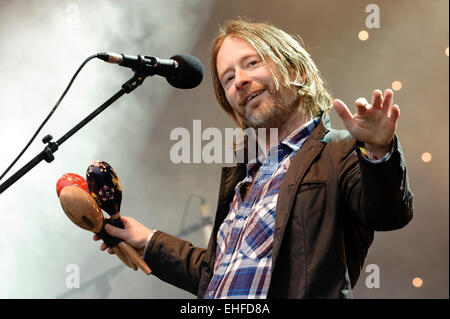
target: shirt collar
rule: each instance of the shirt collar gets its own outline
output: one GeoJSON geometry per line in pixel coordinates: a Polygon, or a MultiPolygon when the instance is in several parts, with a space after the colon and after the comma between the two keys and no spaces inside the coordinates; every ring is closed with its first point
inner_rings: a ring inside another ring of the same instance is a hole
{"type": "Polygon", "coordinates": [[[320,122],[320,117],[317,117],[313,119],[294,130],[294,131],[281,141],[280,144],[283,144],[289,147],[294,151],[296,152],[298,151],[305,140],[317,126],[320,122]]]}
{"type": "MultiPolygon", "coordinates": [[[[285,145],[289,147],[292,151],[297,152],[306,139],[317,126],[320,122],[321,117],[319,116],[302,125],[296,129],[280,142],[278,146],[271,148],[270,152],[276,151],[273,149],[277,148],[280,149],[285,145]]],[[[256,159],[256,161],[247,164],[246,167],[247,173],[247,177],[253,176],[262,164],[264,160],[263,154],[262,157],[256,159]]]]}

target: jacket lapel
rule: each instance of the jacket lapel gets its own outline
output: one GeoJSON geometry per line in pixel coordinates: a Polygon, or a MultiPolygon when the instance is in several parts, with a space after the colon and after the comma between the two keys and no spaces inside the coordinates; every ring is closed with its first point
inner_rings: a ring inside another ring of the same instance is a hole
{"type": "Polygon", "coordinates": [[[314,160],[321,152],[325,144],[322,141],[322,139],[328,131],[329,117],[323,113],[321,121],[308,138],[294,157],[283,181],[278,196],[276,208],[275,229],[273,241],[272,256],[272,267],[275,267],[278,255],[285,230],[287,222],[290,216],[297,190],[307,171],[312,164],[314,160]]]}

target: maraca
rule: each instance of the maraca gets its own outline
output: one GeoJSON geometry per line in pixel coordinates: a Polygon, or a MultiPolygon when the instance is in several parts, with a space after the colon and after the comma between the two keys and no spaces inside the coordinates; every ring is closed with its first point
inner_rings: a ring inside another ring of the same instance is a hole
{"type": "Polygon", "coordinates": [[[83,229],[97,233],[102,229],[103,223],[103,215],[101,210],[98,206],[93,198],[84,190],[76,186],[72,185],[73,186],[67,186],[62,189],[59,196],[63,210],[72,222],[83,229]]]}
{"type": "MultiPolygon", "coordinates": [[[[65,213],[72,222],[83,229],[96,233],[102,237],[107,237],[102,234],[98,233],[102,231],[104,218],[102,211],[98,206],[94,199],[89,194],[86,180],[82,177],[76,174],[68,173],[62,176],[57,182],[56,190],[63,209],[65,213]]],[[[117,247],[113,248],[118,257],[129,267],[137,271],[137,267],[132,265],[122,251],[117,247]]],[[[113,239],[108,239],[113,242],[113,239]]]]}
{"type": "Polygon", "coordinates": [[[64,187],[73,185],[77,186],[81,188],[87,192],[89,192],[87,183],[86,179],[79,175],[72,173],[66,173],[61,176],[58,180],[56,185],[56,189],[58,197],[60,196],[60,192],[64,187]]]}
{"type": "MultiPolygon", "coordinates": [[[[125,228],[120,217],[120,209],[122,198],[122,189],[117,175],[110,165],[103,161],[95,161],[87,169],[86,177],[90,193],[100,207],[111,216],[111,225],[121,228],[125,228]]],[[[120,242],[118,245],[132,263],[137,266],[147,274],[151,273],[151,270],[139,254],[126,242],[120,242]]]]}

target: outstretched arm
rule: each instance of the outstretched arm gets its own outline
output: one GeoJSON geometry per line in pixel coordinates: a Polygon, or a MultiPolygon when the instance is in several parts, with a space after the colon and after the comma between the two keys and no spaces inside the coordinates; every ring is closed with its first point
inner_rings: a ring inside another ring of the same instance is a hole
{"type": "Polygon", "coordinates": [[[355,151],[350,150],[342,164],[340,171],[342,175],[342,188],[346,196],[348,206],[361,222],[371,229],[376,230],[389,230],[401,228],[412,219],[412,194],[409,189],[405,163],[399,142],[395,135],[396,126],[400,111],[398,105],[393,105],[393,92],[388,89],[383,93],[379,90],[373,91],[372,104],[361,98],[356,101],[357,112],[352,115],[346,105],[341,100],[334,100],[333,105],[348,131],[359,142],[364,143],[364,147],[369,153],[369,159],[380,159],[392,150],[389,160],[375,164],[371,161],[362,160],[354,162],[355,151]]]}

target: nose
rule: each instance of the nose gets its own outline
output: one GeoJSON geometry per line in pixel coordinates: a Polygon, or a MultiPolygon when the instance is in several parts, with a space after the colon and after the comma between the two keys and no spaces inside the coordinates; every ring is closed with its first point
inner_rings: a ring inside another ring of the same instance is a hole
{"type": "Polygon", "coordinates": [[[246,88],[251,82],[251,79],[247,73],[243,70],[236,70],[235,73],[235,86],[237,90],[241,90],[246,88]]]}

